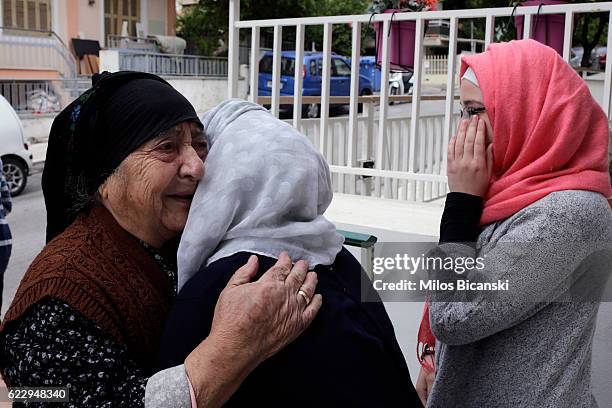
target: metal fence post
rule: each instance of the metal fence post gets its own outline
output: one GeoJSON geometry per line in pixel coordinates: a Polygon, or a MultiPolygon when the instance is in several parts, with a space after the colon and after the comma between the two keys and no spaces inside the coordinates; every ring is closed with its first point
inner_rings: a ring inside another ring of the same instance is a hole
{"type": "Polygon", "coordinates": [[[239,30],[234,24],[240,20],[240,0],[229,0],[229,36],[228,41],[229,45],[228,54],[228,97],[233,98],[237,97],[238,89],[239,67],[239,60],[238,56],[239,46],[239,30]]]}

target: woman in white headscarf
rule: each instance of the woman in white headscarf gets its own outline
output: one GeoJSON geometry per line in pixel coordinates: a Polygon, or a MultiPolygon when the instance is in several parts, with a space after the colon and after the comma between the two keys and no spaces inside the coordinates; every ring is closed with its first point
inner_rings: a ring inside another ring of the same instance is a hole
{"type": "MultiPolygon", "coordinates": [[[[230,400],[227,406],[349,406],[354,407],[421,406],[389,319],[381,302],[363,303],[361,289],[362,269],[356,259],[342,246],[343,239],[323,214],[333,198],[329,169],[323,157],[304,135],[274,117],[258,105],[238,100],[228,100],[204,115],[203,122],[210,149],[205,165],[206,173],[195,194],[178,253],[180,291],[167,322],[160,353],[160,367],[172,367],[206,337],[210,330],[216,300],[237,265],[242,265],[253,254],[258,255],[260,271],[275,263],[275,255],[285,250],[293,260],[304,259],[318,275],[317,291],[326,299],[310,329],[283,351],[253,371],[230,400]],[[304,393],[303,384],[309,384],[304,393]]],[[[316,294],[300,292],[304,302],[309,303],[316,294]]]]}

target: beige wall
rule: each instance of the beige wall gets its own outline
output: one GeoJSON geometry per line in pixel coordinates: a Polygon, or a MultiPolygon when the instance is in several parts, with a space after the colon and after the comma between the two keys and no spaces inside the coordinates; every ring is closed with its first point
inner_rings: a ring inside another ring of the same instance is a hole
{"type": "Polygon", "coordinates": [[[101,40],[101,27],[102,21],[101,16],[102,10],[101,3],[105,0],[97,0],[94,5],[89,6],[88,0],[54,0],[58,2],[56,9],[58,15],[57,17],[58,27],[54,27],[56,32],[65,44],[70,45],[70,40],[80,35],[86,39],[101,40]]]}
{"type": "Polygon", "coordinates": [[[90,6],[87,0],[78,0],[78,33],[82,35],[81,38],[101,41],[101,26],[103,22],[101,14],[102,14],[103,10],[98,3],[103,2],[103,0],[97,0],[95,4],[90,6]]]}
{"type": "MultiPolygon", "coordinates": [[[[69,39],[68,37],[67,8],[68,0],[55,0],[59,3],[56,8],[52,8],[52,13],[57,12],[58,15],[56,21],[58,22],[58,26],[53,29],[63,41],[67,44],[69,39]]],[[[52,16],[52,19],[55,19],[55,16],[52,16]]]]}
{"type": "MultiPolygon", "coordinates": [[[[58,26],[55,31],[66,44],[70,44],[70,39],[80,34],[86,39],[98,40],[103,45],[102,31],[103,27],[103,8],[104,0],[96,0],[95,4],[90,6],[88,0],[54,0],[58,2],[57,8],[58,12],[58,26]],[[72,23],[76,19],[76,26],[72,23]]],[[[170,33],[167,26],[168,20],[168,12],[169,2],[174,6],[174,0],[140,0],[141,4],[145,2],[148,3],[140,8],[146,10],[148,16],[141,16],[141,20],[148,19],[148,34],[155,34],[166,35],[170,33]]]]}

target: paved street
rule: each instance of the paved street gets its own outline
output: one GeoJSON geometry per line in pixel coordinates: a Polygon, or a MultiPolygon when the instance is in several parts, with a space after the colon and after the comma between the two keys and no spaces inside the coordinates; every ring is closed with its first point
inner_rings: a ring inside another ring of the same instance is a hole
{"type": "Polygon", "coordinates": [[[39,170],[29,178],[27,187],[23,194],[13,199],[13,212],[7,217],[13,236],[13,246],[12,253],[7,270],[4,277],[4,288],[2,300],[2,314],[6,311],[13,297],[20,280],[33,259],[43,247],[45,242],[46,213],[44,207],[44,201],[41,186],[41,171],[39,170]]]}

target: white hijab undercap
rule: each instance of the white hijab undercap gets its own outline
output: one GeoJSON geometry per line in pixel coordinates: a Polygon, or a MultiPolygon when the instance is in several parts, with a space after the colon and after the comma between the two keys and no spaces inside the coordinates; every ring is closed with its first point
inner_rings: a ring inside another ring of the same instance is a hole
{"type": "Polygon", "coordinates": [[[471,67],[468,67],[464,73],[464,74],[461,79],[463,80],[465,79],[473,83],[476,87],[480,88],[478,81],[474,72],[471,67]]]}

